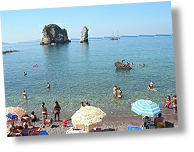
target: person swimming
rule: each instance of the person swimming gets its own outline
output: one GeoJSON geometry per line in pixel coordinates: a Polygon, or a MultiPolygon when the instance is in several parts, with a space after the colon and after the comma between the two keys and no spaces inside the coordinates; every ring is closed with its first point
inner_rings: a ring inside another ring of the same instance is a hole
{"type": "Polygon", "coordinates": [[[26,76],[27,74],[25,71],[23,75],[26,76]]]}

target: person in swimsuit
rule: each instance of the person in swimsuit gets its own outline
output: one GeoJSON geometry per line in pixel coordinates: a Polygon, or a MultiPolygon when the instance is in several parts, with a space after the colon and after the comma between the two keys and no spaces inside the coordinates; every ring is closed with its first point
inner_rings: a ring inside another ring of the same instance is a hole
{"type": "Polygon", "coordinates": [[[42,111],[42,124],[45,124],[45,120],[47,119],[47,108],[45,107],[45,103],[43,102],[41,107],[42,111]]]}
{"type": "Polygon", "coordinates": [[[23,93],[22,92],[22,97],[23,99],[27,99],[27,95],[25,91],[25,89],[23,93]]]}
{"type": "Polygon", "coordinates": [[[30,118],[31,116],[31,121],[34,122],[38,121],[38,119],[36,115],[34,114],[34,110],[33,112],[32,110],[31,114],[30,118]]]}
{"type": "Polygon", "coordinates": [[[56,115],[58,118],[58,122],[60,119],[60,115],[59,117],[61,108],[59,105],[57,101],[56,100],[55,105],[53,109],[53,113],[55,114],[54,119],[55,122],[56,120],[56,115]]]}
{"type": "Polygon", "coordinates": [[[113,88],[113,95],[116,96],[117,94],[117,88],[116,84],[113,88]]]}
{"type": "Polygon", "coordinates": [[[26,125],[28,122],[29,126],[33,126],[31,122],[31,119],[28,115],[27,113],[25,116],[21,118],[21,124],[22,128],[25,122],[26,125]]]}
{"type": "Polygon", "coordinates": [[[49,82],[46,82],[47,86],[45,87],[50,89],[50,85],[49,82]]]}
{"type": "Polygon", "coordinates": [[[175,113],[177,113],[177,98],[176,93],[173,97],[172,101],[173,107],[174,114],[175,113]]]}
{"type": "Polygon", "coordinates": [[[165,107],[169,108],[169,107],[171,104],[170,96],[167,96],[167,101],[166,99],[165,107]]]}
{"type": "Polygon", "coordinates": [[[86,106],[90,106],[90,105],[87,101],[85,105],[86,106]]]}
{"type": "Polygon", "coordinates": [[[153,88],[153,83],[150,79],[149,81],[149,85],[152,90],[153,88]]]}
{"type": "Polygon", "coordinates": [[[85,107],[85,104],[84,106],[83,101],[81,101],[81,107],[85,107]]]}
{"type": "Polygon", "coordinates": [[[122,98],[122,92],[119,87],[117,93],[117,98],[120,99],[122,98]]]}

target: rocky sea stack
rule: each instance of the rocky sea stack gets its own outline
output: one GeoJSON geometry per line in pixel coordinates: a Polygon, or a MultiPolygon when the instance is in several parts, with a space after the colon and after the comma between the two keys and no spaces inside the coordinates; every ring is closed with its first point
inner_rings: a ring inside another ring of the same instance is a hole
{"type": "Polygon", "coordinates": [[[64,27],[64,29],[61,29],[58,25],[54,24],[48,24],[50,25],[45,25],[45,27],[43,29],[42,36],[42,40],[40,44],[41,45],[48,45],[53,43],[58,44],[64,44],[70,42],[71,42],[68,38],[67,31],[64,27]]]}
{"type": "Polygon", "coordinates": [[[89,30],[85,25],[83,28],[83,32],[82,30],[81,33],[80,43],[87,42],[88,42],[88,30],[89,30]]]}

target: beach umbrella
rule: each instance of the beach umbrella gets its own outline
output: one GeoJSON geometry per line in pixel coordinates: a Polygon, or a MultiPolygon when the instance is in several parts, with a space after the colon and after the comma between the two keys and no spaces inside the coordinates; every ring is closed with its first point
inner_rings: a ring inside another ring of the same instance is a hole
{"type": "Polygon", "coordinates": [[[148,116],[152,117],[161,112],[160,108],[159,108],[158,104],[157,104],[153,102],[154,101],[141,99],[131,104],[131,110],[140,115],[144,116],[148,116]]]}
{"type": "MultiPolygon", "coordinates": [[[[17,118],[20,119],[28,113],[23,109],[19,107],[7,107],[6,110],[6,115],[11,114],[17,115],[17,118]]],[[[11,120],[9,119],[11,118],[7,118],[7,121],[11,120]]]]}
{"type": "Polygon", "coordinates": [[[106,113],[105,113],[99,108],[91,106],[84,106],[86,107],[81,107],[78,111],[77,110],[71,118],[71,121],[75,129],[82,129],[86,131],[89,131],[93,129],[94,128],[102,126],[103,123],[107,116],[106,113]]]}

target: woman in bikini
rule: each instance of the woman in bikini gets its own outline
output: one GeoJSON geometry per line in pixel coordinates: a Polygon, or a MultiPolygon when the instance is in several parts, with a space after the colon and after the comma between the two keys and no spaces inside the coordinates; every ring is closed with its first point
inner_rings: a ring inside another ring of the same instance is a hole
{"type": "Polygon", "coordinates": [[[56,104],[53,109],[53,113],[55,114],[54,119],[55,122],[56,120],[56,115],[58,118],[58,122],[60,118],[60,116],[59,116],[61,108],[56,100],[55,104],[56,104]]]}
{"type": "Polygon", "coordinates": [[[167,96],[167,101],[166,99],[165,107],[169,108],[169,107],[171,104],[170,96],[167,96]]]}
{"type": "Polygon", "coordinates": [[[47,119],[47,108],[45,107],[45,103],[43,102],[41,107],[42,111],[42,124],[45,124],[45,119],[47,119]]]}

